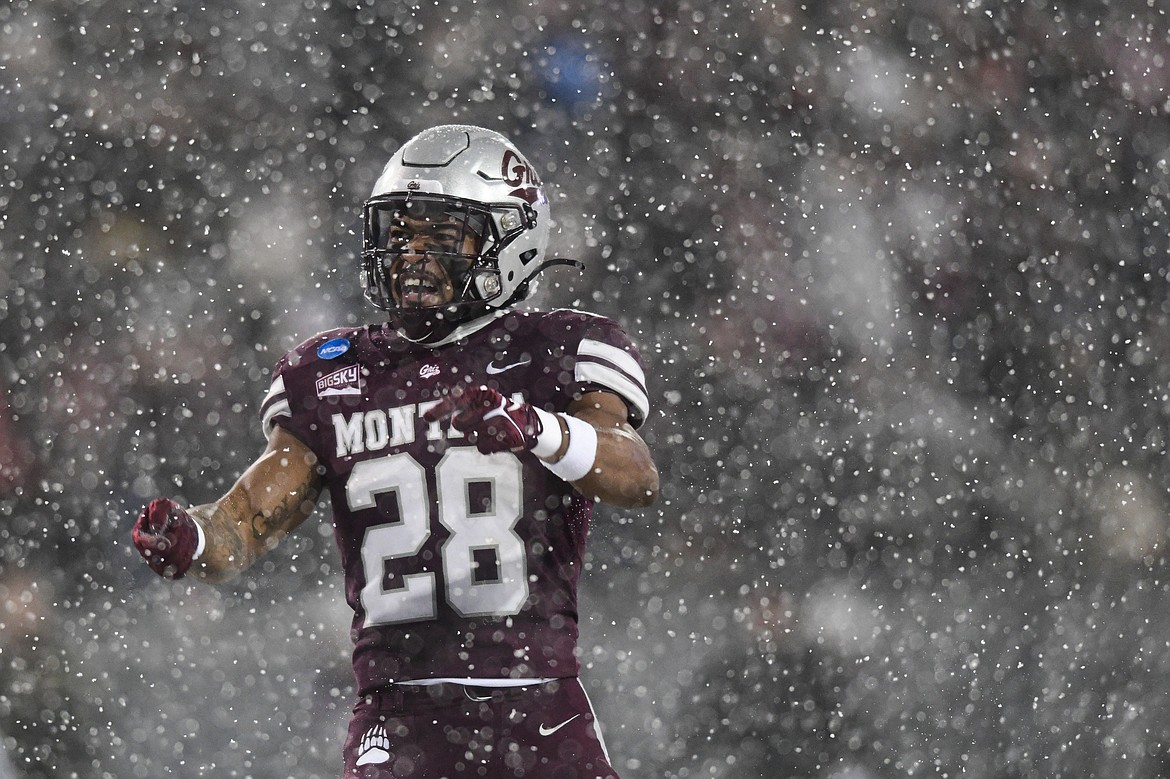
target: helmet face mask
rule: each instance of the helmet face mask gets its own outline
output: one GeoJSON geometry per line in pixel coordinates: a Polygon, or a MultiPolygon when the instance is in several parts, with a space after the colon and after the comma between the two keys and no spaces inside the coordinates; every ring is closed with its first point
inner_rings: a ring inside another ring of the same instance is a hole
{"type": "Polygon", "coordinates": [[[509,141],[493,131],[467,126],[444,126],[425,131],[404,145],[386,165],[363,209],[362,281],[367,299],[388,312],[388,321],[410,339],[425,342],[440,341],[462,324],[515,304],[528,294],[531,280],[542,269],[550,222],[548,200],[534,171],[509,141]],[[450,299],[437,288],[436,267],[441,267],[450,285],[450,299]],[[404,294],[404,279],[412,291],[404,294]]]}
{"type": "Polygon", "coordinates": [[[443,198],[424,196],[389,196],[373,199],[366,204],[364,216],[366,237],[363,258],[364,271],[373,281],[367,292],[375,304],[387,310],[429,308],[443,309],[482,300],[475,292],[474,279],[486,270],[482,257],[489,217],[484,209],[443,198]],[[432,295],[445,299],[423,301],[406,292],[404,279],[447,282],[447,295],[432,295]],[[436,266],[429,261],[433,258],[446,279],[433,279],[436,266]]]}

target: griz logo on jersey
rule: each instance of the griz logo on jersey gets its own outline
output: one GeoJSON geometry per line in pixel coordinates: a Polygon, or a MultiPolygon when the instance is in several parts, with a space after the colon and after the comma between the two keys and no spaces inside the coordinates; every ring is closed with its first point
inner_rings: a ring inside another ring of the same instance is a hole
{"type": "MultiPolygon", "coordinates": [[[[440,401],[437,399],[389,408],[355,412],[351,414],[334,414],[331,421],[335,432],[336,456],[340,458],[368,452],[379,451],[388,447],[406,446],[415,442],[420,435],[429,441],[463,438],[463,434],[441,421],[429,423],[422,419],[424,413],[440,401]]],[[[524,402],[523,393],[517,392],[511,397],[517,402],[524,402]]]]}
{"type": "Polygon", "coordinates": [[[531,204],[536,202],[541,193],[540,189],[541,183],[534,169],[520,158],[515,152],[510,149],[504,152],[501,162],[501,175],[505,183],[516,188],[508,194],[520,198],[531,204]]]}

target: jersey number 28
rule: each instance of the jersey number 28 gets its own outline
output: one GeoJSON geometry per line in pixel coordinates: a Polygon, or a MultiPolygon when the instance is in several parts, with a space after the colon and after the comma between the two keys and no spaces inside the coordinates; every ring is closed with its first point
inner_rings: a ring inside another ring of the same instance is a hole
{"type": "MultiPolygon", "coordinates": [[[[517,614],[529,595],[524,542],[514,530],[521,517],[522,493],[522,464],[512,455],[485,455],[471,448],[454,448],[447,451],[436,467],[438,519],[451,534],[442,547],[443,598],[461,616],[504,616],[517,614]],[[468,496],[471,482],[486,486],[491,496],[475,507],[468,496]],[[495,559],[490,578],[485,578],[478,561],[495,559]]],[[[437,615],[439,588],[435,572],[407,574],[388,589],[383,583],[386,560],[418,556],[430,534],[429,517],[430,500],[424,468],[404,452],[355,464],[345,487],[350,510],[374,509],[378,495],[393,493],[397,498],[399,522],[369,527],[360,546],[365,580],[360,596],[367,626],[434,619],[437,615]]]]}

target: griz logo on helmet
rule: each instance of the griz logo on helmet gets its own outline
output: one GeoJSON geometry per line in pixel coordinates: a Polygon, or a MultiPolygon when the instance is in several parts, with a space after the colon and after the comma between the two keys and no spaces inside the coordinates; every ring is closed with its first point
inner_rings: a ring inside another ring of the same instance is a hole
{"type": "Polygon", "coordinates": [[[531,204],[535,203],[542,195],[540,179],[533,168],[522,159],[512,149],[507,149],[501,160],[501,177],[505,183],[516,188],[508,195],[517,197],[531,204]]]}

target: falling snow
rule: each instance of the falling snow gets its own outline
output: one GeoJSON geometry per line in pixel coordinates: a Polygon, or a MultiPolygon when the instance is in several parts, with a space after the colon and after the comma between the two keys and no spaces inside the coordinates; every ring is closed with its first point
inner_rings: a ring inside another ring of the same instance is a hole
{"type": "Polygon", "coordinates": [[[0,7],[0,696],[0,777],[336,777],[352,695],[347,614],[326,505],[243,579],[219,588],[157,580],[128,543],[133,514],[154,495],[201,503],[219,496],[264,446],[256,414],[276,358],[317,330],[376,319],[358,290],[355,221],[382,164],[406,139],[433,123],[469,122],[506,132],[538,165],[553,194],[553,254],[585,260],[586,272],[551,271],[534,303],[586,308],[619,320],[649,364],[653,413],[643,431],[662,472],[662,499],[647,511],[599,510],[582,588],[582,671],[619,772],[630,778],[1155,777],[1170,767],[1170,481],[1166,464],[1170,419],[1170,18],[1164,4],[1144,0],[971,2],[549,0],[272,3],[13,0],[0,7]]]}

